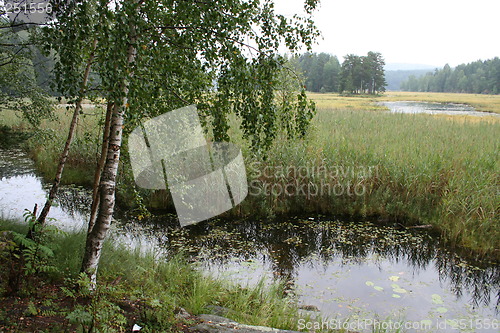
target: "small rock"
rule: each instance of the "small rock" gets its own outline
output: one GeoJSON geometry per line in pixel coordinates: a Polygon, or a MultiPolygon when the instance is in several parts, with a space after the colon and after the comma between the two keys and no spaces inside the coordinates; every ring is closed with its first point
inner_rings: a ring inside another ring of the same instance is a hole
{"type": "Polygon", "coordinates": [[[295,331],[282,330],[268,327],[247,325],[238,323],[234,321],[227,318],[215,315],[200,315],[199,318],[203,322],[189,329],[195,331],[200,331],[206,333],[261,333],[265,332],[282,333],[300,333],[295,331]]]}
{"type": "Polygon", "coordinates": [[[177,308],[175,313],[175,317],[179,319],[188,319],[192,316],[183,308],[177,308]]]}
{"type": "Polygon", "coordinates": [[[224,307],[213,305],[209,305],[205,308],[210,312],[208,313],[219,316],[224,316],[228,315],[229,312],[230,314],[230,309],[224,307]]]}
{"type": "Polygon", "coordinates": [[[320,312],[314,311],[304,310],[300,309],[299,308],[298,313],[301,318],[303,318],[311,320],[317,320],[320,316],[321,315],[320,312]]]}

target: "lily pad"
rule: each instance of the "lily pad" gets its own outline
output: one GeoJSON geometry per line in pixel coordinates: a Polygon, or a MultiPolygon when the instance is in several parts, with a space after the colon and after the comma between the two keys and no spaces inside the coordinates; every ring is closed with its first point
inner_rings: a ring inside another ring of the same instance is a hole
{"type": "Polygon", "coordinates": [[[385,289],[382,287],[378,286],[374,286],[374,289],[378,291],[382,291],[385,289]]]}
{"type": "Polygon", "coordinates": [[[395,288],[394,287],[393,292],[403,294],[403,293],[407,293],[407,290],[406,290],[402,288],[395,288]]]}
{"type": "Polygon", "coordinates": [[[435,310],[440,313],[444,313],[448,312],[448,309],[444,307],[440,307],[435,310]]]}
{"type": "Polygon", "coordinates": [[[435,304],[444,304],[444,303],[440,295],[436,294],[433,294],[432,297],[432,302],[435,304]]]}
{"type": "Polygon", "coordinates": [[[398,276],[391,276],[390,275],[389,280],[396,282],[398,281],[400,277],[398,276]]]}
{"type": "Polygon", "coordinates": [[[370,281],[366,281],[365,284],[368,286],[374,286],[374,283],[370,281]]]}
{"type": "Polygon", "coordinates": [[[401,296],[397,294],[392,294],[392,297],[395,298],[401,298],[401,296]]]}

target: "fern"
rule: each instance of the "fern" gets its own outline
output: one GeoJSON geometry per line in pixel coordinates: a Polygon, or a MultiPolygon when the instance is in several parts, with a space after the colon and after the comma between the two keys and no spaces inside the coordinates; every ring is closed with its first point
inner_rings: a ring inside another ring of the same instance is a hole
{"type": "Polygon", "coordinates": [[[13,233],[12,231],[14,241],[21,247],[24,248],[31,248],[36,246],[36,242],[33,240],[26,237],[26,235],[18,233],[13,231],[13,233]]]}
{"type": "Polygon", "coordinates": [[[29,211],[25,209],[24,217],[29,229],[33,231],[33,238],[28,238],[28,236],[17,232],[12,232],[14,242],[16,246],[11,252],[13,257],[18,259],[22,259],[23,265],[23,271],[26,276],[32,276],[39,273],[52,273],[57,272],[57,268],[49,262],[54,256],[54,250],[47,245],[48,240],[55,235],[63,232],[54,226],[40,224],[36,222],[36,217],[29,211]]]}

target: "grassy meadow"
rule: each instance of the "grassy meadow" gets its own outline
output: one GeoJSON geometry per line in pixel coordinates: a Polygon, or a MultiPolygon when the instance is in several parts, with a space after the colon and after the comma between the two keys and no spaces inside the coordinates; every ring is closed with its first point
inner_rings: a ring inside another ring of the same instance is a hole
{"type": "MultiPolygon", "coordinates": [[[[500,252],[499,212],[500,124],[494,117],[411,115],[389,113],[373,102],[387,100],[413,100],[464,103],[480,107],[483,111],[500,112],[500,96],[456,94],[390,92],[380,97],[348,97],[335,94],[309,94],[317,104],[318,110],[308,134],[304,139],[288,139],[281,135],[264,158],[253,155],[237,129],[231,131],[234,141],[242,147],[245,156],[249,185],[249,196],[242,204],[229,212],[226,216],[274,216],[294,214],[328,214],[375,218],[405,225],[432,225],[450,244],[498,257],[500,252]]],[[[85,109],[86,115],[80,121],[76,138],[63,179],[68,183],[89,184],[99,148],[99,123],[102,119],[102,109],[85,109]]],[[[51,179],[65,138],[69,112],[61,110],[58,119],[44,122],[42,129],[29,139],[26,144],[39,169],[51,179]]],[[[119,189],[122,204],[134,207],[136,198],[130,169],[125,166],[122,170],[119,189]]],[[[160,208],[172,204],[166,192],[139,190],[143,201],[147,207],[160,208]]],[[[23,128],[23,124],[11,116],[1,118],[6,125],[23,128]]]]}
{"type": "MultiPolygon", "coordinates": [[[[28,139],[23,144],[34,161],[37,169],[46,179],[52,179],[55,174],[59,157],[67,137],[72,114],[74,109],[58,105],[52,119],[42,121],[40,127],[33,131],[28,122],[19,116],[19,114],[9,110],[3,111],[0,118],[0,126],[6,126],[20,132],[26,132],[28,139]]],[[[76,134],[67,161],[62,181],[63,184],[77,184],[90,186],[93,178],[94,168],[97,163],[101,133],[99,124],[103,121],[104,112],[103,108],[84,108],[83,113],[79,118],[76,134]]]]}

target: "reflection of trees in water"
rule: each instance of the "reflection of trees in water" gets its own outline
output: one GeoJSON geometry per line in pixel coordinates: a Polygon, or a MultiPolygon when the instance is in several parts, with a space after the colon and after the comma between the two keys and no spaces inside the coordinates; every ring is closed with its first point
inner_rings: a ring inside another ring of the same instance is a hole
{"type": "Polygon", "coordinates": [[[3,178],[8,178],[18,176],[27,175],[31,175],[35,177],[34,172],[34,166],[33,161],[29,159],[22,149],[18,148],[14,148],[4,149],[0,147],[0,180],[3,178]]]}
{"type": "Polygon", "coordinates": [[[79,215],[87,216],[90,211],[91,199],[90,190],[87,190],[81,187],[73,186],[61,186],[58,192],[57,199],[57,204],[66,212],[73,218],[79,215]]]}
{"type": "Polygon", "coordinates": [[[449,280],[453,293],[460,298],[466,289],[472,294],[471,304],[475,306],[482,304],[487,305],[500,301],[500,269],[493,264],[479,268],[469,264],[458,256],[445,250],[438,240],[420,231],[399,230],[390,227],[376,226],[370,223],[358,223],[323,221],[293,220],[279,222],[275,221],[218,221],[205,222],[182,229],[178,227],[175,219],[156,218],[142,224],[141,233],[146,231],[171,253],[182,251],[189,253],[194,258],[222,265],[227,264],[228,260],[235,257],[244,260],[255,258],[258,253],[262,253],[265,261],[269,262],[275,277],[291,281],[297,273],[297,267],[312,257],[318,258],[324,265],[338,259],[346,265],[361,263],[369,258],[377,262],[376,258],[393,263],[406,262],[416,271],[425,270],[433,266],[438,272],[441,281],[449,280]]]}
{"type": "MultiPolygon", "coordinates": [[[[325,265],[339,257],[346,264],[359,263],[375,255],[394,263],[407,262],[416,270],[424,270],[433,264],[442,280],[450,280],[453,293],[458,297],[462,296],[464,290],[468,290],[472,296],[471,303],[475,306],[495,302],[500,306],[500,269],[494,265],[469,264],[458,256],[450,253],[441,246],[438,241],[424,234],[412,233],[387,227],[377,227],[370,224],[299,220],[276,222],[236,221],[206,222],[183,229],[179,229],[177,219],[173,216],[168,218],[158,217],[140,222],[128,222],[121,225],[122,232],[145,239],[153,239],[164,246],[168,255],[182,250],[196,257],[219,264],[227,263],[228,259],[236,257],[244,260],[255,258],[258,253],[262,253],[271,266],[275,276],[287,280],[292,280],[295,275],[298,265],[314,254],[325,265]]],[[[33,173],[33,162],[19,149],[0,149],[0,177],[11,177],[33,173]]],[[[88,212],[90,205],[90,196],[80,187],[63,187],[58,196],[58,201],[61,207],[72,216],[88,212]]]]}
{"type": "Polygon", "coordinates": [[[455,255],[447,253],[444,255],[439,251],[434,261],[440,277],[447,278],[451,280],[452,291],[457,297],[461,297],[465,288],[472,294],[471,304],[475,307],[483,304],[487,305],[496,302],[497,311],[500,304],[500,269],[496,266],[491,265],[487,267],[479,267],[469,264],[461,258],[455,255]]]}

